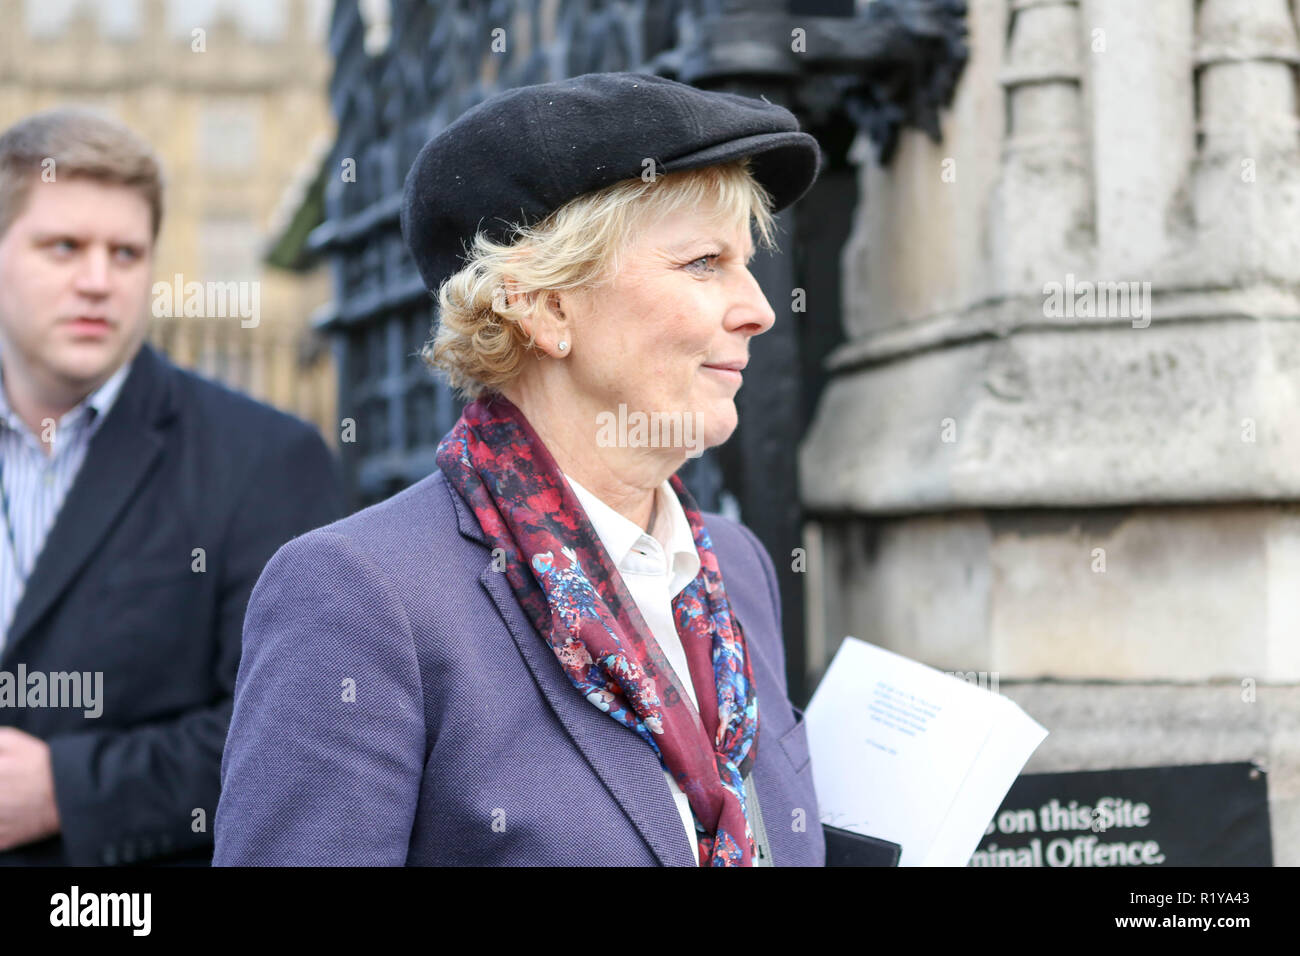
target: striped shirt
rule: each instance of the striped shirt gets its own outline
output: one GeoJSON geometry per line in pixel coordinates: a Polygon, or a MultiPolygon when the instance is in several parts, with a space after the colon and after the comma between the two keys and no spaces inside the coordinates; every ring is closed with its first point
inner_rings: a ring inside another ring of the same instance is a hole
{"type": "Polygon", "coordinates": [[[10,407],[0,370],[0,491],[0,613],[0,648],[4,647],[16,608],[54,521],[84,461],[90,439],[107,415],[133,364],[128,360],[99,388],[60,418],[52,430],[51,454],[10,407]]]}

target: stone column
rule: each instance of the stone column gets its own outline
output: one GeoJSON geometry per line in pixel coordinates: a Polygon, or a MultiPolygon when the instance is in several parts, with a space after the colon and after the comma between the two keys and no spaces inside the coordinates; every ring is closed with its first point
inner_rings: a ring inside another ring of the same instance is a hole
{"type": "Polygon", "coordinates": [[[938,145],[909,133],[889,169],[862,164],[859,223],[844,258],[847,343],[830,359],[833,375],[801,453],[801,485],[811,527],[810,646],[823,650],[808,666],[815,679],[844,634],[852,634],[946,670],[996,672],[1002,689],[1053,732],[1025,769],[1035,772],[1254,760],[1268,770],[1276,863],[1300,865],[1300,413],[1300,152],[1295,5],[1279,0],[971,0],[971,58],[938,145]]]}

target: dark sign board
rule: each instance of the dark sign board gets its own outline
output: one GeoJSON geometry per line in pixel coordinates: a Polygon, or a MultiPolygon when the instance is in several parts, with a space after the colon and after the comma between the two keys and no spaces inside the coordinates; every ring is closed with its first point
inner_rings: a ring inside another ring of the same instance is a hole
{"type": "Polygon", "coordinates": [[[1024,775],[1013,784],[970,862],[971,866],[1109,867],[1114,866],[1272,866],[1266,774],[1251,763],[1234,763],[1024,775]]]}

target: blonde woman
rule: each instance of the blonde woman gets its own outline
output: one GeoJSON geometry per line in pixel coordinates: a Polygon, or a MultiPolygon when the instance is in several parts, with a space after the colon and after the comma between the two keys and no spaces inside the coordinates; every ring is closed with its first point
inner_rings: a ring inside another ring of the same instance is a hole
{"type": "Polygon", "coordinates": [[[771,558],[743,525],[700,510],[675,474],[687,457],[732,435],[750,339],[771,327],[776,317],[747,266],[755,245],[772,243],[772,213],[802,196],[818,173],[818,146],[780,106],[637,74],[595,74],[503,93],[468,112],[424,147],[407,178],[401,226],[416,263],[438,303],[439,326],[425,354],[471,402],[439,447],[437,472],[387,501],[292,541],[269,563],[250,602],[216,824],[217,864],[608,865],[823,865],[825,854],[803,722],[786,695],[778,594],[771,558]],[[672,422],[652,443],[611,422],[672,422]]]}

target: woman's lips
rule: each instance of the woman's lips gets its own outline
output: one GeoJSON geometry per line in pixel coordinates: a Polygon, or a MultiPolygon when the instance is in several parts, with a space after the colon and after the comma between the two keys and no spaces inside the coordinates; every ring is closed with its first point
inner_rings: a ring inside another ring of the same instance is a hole
{"type": "Polygon", "coordinates": [[[717,376],[722,378],[729,382],[737,384],[743,383],[743,375],[739,369],[725,368],[716,366],[704,365],[703,368],[717,376]]]}

